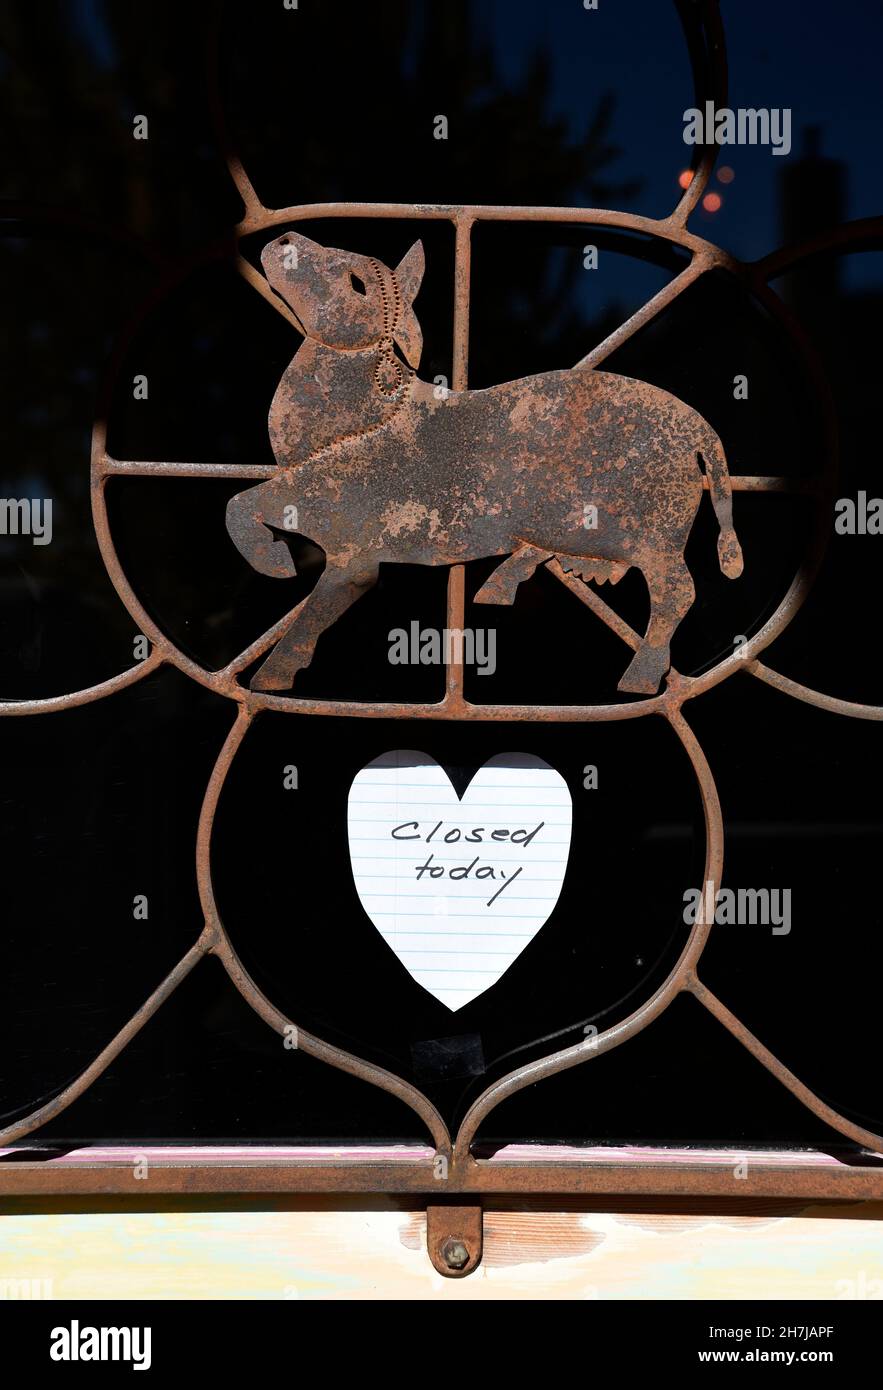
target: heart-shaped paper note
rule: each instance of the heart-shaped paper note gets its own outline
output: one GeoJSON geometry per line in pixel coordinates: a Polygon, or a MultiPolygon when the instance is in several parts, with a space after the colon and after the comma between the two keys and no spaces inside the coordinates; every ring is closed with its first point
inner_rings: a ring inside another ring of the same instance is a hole
{"type": "Polygon", "coordinates": [[[363,907],[378,931],[416,981],[453,1011],[461,1008],[496,983],[546,922],[560,896],[571,839],[572,803],[564,778],[540,758],[523,754],[500,754],[481,766],[460,800],[443,768],[425,753],[398,750],[374,760],[356,775],[348,799],[349,848],[355,883],[363,907]]]}

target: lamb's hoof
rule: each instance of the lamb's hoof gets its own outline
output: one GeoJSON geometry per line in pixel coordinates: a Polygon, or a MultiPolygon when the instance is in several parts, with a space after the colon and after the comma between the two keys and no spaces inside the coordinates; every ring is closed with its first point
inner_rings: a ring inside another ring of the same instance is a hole
{"type": "Polygon", "coordinates": [[[279,661],[274,650],[252,677],[249,684],[252,691],[269,693],[278,692],[290,692],[300,669],[308,663],[297,660],[279,661]]]}
{"type": "Polygon", "coordinates": [[[289,690],[293,683],[291,679],[267,669],[265,663],[252,677],[249,683],[252,691],[271,693],[289,690]]]}
{"type": "Polygon", "coordinates": [[[489,604],[501,606],[510,606],[514,603],[515,592],[506,590],[500,585],[495,585],[492,579],[488,579],[475,594],[473,602],[481,604],[489,604]]]}
{"type": "Polygon", "coordinates": [[[629,677],[626,672],[617,685],[618,692],[627,693],[654,695],[658,692],[659,679],[643,678],[636,676],[629,677]]]}
{"type": "Polygon", "coordinates": [[[657,694],[660,683],[669,665],[669,650],[647,648],[639,650],[620,680],[617,687],[620,692],[649,695],[657,694]]]}

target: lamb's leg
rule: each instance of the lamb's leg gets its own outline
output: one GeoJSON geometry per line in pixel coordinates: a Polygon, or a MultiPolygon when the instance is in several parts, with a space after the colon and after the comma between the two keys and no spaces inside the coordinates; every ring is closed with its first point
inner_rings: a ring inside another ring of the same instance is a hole
{"type": "Polygon", "coordinates": [[[518,585],[532,576],[537,566],[551,558],[551,552],[540,549],[526,542],[498,565],[475,595],[474,602],[479,603],[510,605],[514,602],[518,585]]]}
{"type": "Polygon", "coordinates": [[[291,578],[297,572],[286,542],[278,538],[264,521],[265,515],[281,517],[285,499],[283,492],[281,504],[278,496],[283,485],[275,478],[246,490],[231,498],[226,508],[226,526],[230,536],[240,553],[257,572],[275,578],[291,578]]]}
{"type": "Polygon", "coordinates": [[[651,557],[646,568],[638,559],[634,563],[643,569],[647,580],[651,603],[651,615],[646,634],[617,686],[620,691],[631,693],[655,694],[670,665],[670,641],[678,625],[693,603],[695,592],[693,581],[681,554],[668,555],[664,568],[660,568],[660,556],[651,557]]]}
{"type": "Polygon", "coordinates": [[[298,607],[288,628],[250,682],[251,688],[258,691],[290,690],[298,671],[310,665],[320,635],[377,581],[378,567],[351,569],[335,567],[329,563],[312,591],[298,607]]]}

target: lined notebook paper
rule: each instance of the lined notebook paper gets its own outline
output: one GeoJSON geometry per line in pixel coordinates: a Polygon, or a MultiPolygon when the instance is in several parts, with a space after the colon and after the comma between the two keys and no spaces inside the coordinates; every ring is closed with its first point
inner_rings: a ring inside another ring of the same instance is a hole
{"type": "Polygon", "coordinates": [[[572,817],[571,796],[562,776],[541,759],[526,754],[502,754],[480,767],[460,801],[444,769],[426,754],[401,749],[376,759],[357,774],[348,799],[348,836],[353,875],[361,903],[377,930],[415,980],[454,1012],[495,984],[547,921],[559,897],[569,855],[572,817]]]}

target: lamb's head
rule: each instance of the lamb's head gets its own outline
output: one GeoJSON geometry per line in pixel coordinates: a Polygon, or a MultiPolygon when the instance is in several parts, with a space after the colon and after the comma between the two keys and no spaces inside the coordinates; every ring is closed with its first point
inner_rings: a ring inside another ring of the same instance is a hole
{"type": "Polygon", "coordinates": [[[415,370],[419,363],[423,337],[412,307],[426,267],[422,244],[418,239],[393,271],[377,259],[321,245],[292,230],[265,246],[261,259],[269,283],[292,310],[305,335],[329,347],[341,350],[358,350],[393,338],[408,362],[415,370]]]}

